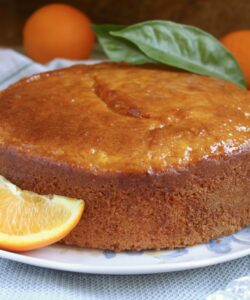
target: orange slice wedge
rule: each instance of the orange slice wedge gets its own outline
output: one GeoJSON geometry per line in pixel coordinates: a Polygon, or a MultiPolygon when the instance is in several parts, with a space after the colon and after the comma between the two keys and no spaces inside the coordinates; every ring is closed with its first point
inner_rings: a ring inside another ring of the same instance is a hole
{"type": "Polygon", "coordinates": [[[4,177],[0,176],[0,248],[13,251],[25,251],[40,248],[56,242],[64,237],[76,226],[80,219],[84,209],[84,201],[55,195],[53,196],[44,196],[31,192],[21,190],[16,186],[5,179],[4,177]]]}

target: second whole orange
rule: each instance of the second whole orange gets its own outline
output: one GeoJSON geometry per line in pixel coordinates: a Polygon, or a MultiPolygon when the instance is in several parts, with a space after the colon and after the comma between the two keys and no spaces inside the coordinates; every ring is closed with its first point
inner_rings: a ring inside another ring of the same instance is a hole
{"type": "Polygon", "coordinates": [[[91,28],[91,23],[88,17],[81,11],[69,5],[57,3],[51,4],[42,7],[33,13],[26,22],[23,29],[23,46],[26,53],[33,59],[41,63],[45,63],[55,58],[80,59],[84,59],[89,57],[91,53],[95,39],[93,30],[91,28]]]}
{"type": "Polygon", "coordinates": [[[234,56],[238,62],[244,74],[247,84],[248,88],[250,88],[250,30],[238,30],[240,31],[236,31],[229,33],[222,38],[221,41],[224,45],[234,56]]]}

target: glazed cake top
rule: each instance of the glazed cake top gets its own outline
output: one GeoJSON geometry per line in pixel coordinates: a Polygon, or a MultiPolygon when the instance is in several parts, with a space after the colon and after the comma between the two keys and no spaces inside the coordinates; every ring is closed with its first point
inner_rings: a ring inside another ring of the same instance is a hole
{"type": "Polygon", "coordinates": [[[11,86],[0,94],[0,145],[2,149],[11,148],[26,155],[68,163],[95,173],[102,172],[151,173],[188,165],[204,159],[231,156],[247,149],[250,139],[250,94],[228,82],[212,78],[181,72],[175,72],[149,67],[128,66],[124,64],[104,63],[91,66],[82,65],[60,70],[36,75],[26,78],[11,86]]]}

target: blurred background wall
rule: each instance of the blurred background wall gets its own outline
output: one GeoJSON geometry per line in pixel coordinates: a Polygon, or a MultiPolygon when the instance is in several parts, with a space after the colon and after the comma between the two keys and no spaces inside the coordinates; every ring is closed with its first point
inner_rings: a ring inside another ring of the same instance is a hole
{"type": "MultiPolygon", "coordinates": [[[[81,0],[63,1],[60,3],[69,3],[81,9],[89,15],[93,22],[100,23],[110,23],[129,24],[150,19],[163,19],[195,25],[209,32],[218,37],[230,31],[238,29],[250,28],[250,0],[81,0]]],[[[19,46],[21,43],[21,37],[22,27],[27,17],[37,8],[45,4],[59,1],[37,0],[0,0],[0,46],[19,46]]]]}

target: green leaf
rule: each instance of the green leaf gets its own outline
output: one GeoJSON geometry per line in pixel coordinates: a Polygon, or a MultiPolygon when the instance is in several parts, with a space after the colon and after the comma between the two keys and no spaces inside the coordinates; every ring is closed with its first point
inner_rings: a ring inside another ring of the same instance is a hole
{"type": "Polygon", "coordinates": [[[135,45],[133,43],[122,38],[112,36],[109,32],[115,32],[118,30],[122,30],[127,26],[121,25],[99,25],[93,24],[92,27],[96,34],[99,42],[107,56],[112,60],[116,62],[122,62],[120,61],[126,62],[132,64],[138,64],[151,63],[154,61],[148,57],[135,45]]]}
{"type": "Polygon", "coordinates": [[[125,27],[123,26],[119,28],[115,25],[106,25],[99,26],[97,34],[105,51],[110,58],[115,61],[125,61],[129,63],[147,63],[149,58],[156,62],[186,70],[191,72],[220,78],[234,83],[243,88],[247,86],[242,72],[237,62],[230,52],[215,38],[209,34],[193,26],[183,25],[167,21],[155,21],[148,21],[125,27]],[[100,34],[100,29],[104,30],[106,35],[100,34]],[[114,39],[111,39],[112,35],[114,39]]]}

